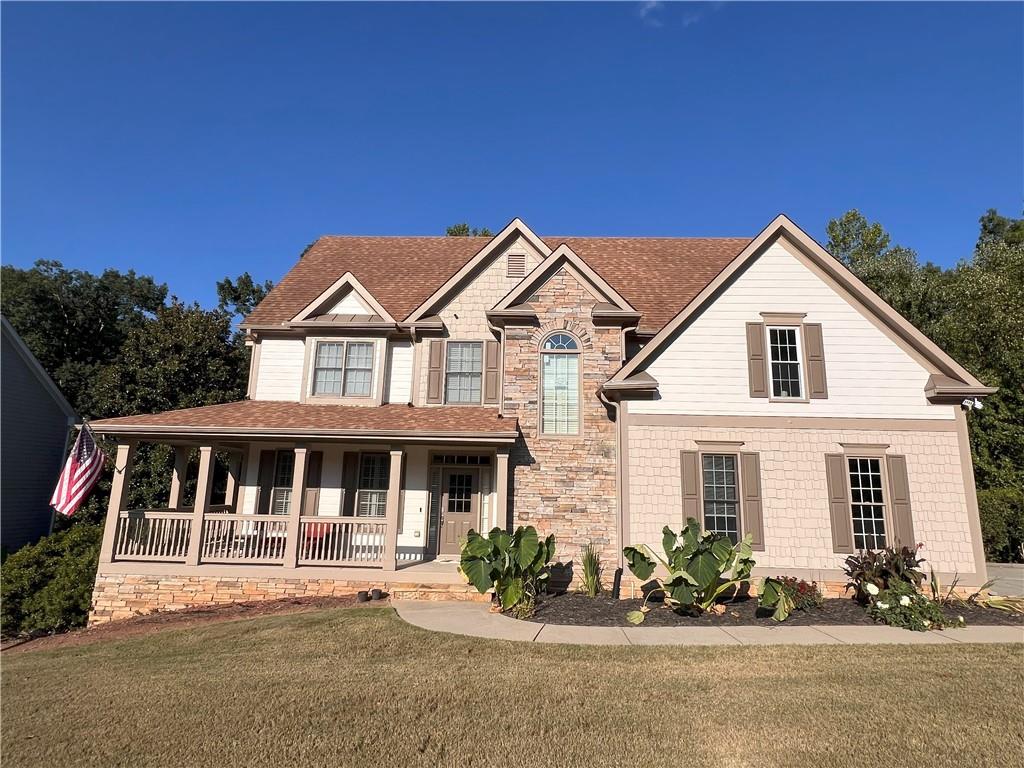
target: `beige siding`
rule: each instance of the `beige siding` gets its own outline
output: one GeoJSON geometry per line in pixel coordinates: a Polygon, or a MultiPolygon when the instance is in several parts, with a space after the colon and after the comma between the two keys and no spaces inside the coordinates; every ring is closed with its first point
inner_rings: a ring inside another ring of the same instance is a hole
{"type": "Polygon", "coordinates": [[[401,404],[410,402],[412,398],[413,348],[412,343],[408,341],[392,341],[388,346],[388,384],[386,394],[386,402],[401,404]]]}
{"type": "MultiPolygon", "coordinates": [[[[506,256],[509,251],[525,252],[527,273],[540,263],[541,257],[525,239],[520,238],[499,254],[481,271],[442,309],[437,313],[442,319],[448,331],[449,337],[454,340],[482,340],[495,338],[487,325],[486,312],[490,309],[519,283],[520,279],[506,277],[506,256]]],[[[416,342],[421,348],[417,356],[419,370],[415,373],[419,378],[417,405],[426,405],[428,345],[429,339],[416,342]]]]}
{"type": "Polygon", "coordinates": [[[327,314],[335,314],[370,315],[375,314],[363,301],[354,290],[350,290],[332,306],[327,309],[327,314]]]}
{"type": "Polygon", "coordinates": [[[953,419],[953,408],[928,404],[923,391],[930,372],[785,248],[776,243],[753,264],[678,337],[646,369],[659,381],[660,400],[638,402],[630,408],[635,413],[660,413],[777,416],[818,416],[953,419]],[[749,397],[745,323],[762,321],[761,312],[806,313],[805,323],[822,323],[828,387],[828,399],[789,403],[749,397]]]}
{"type": "Polygon", "coordinates": [[[304,343],[302,339],[265,339],[260,342],[259,363],[253,399],[258,400],[299,401],[304,359],[304,343]]]}
{"type": "Polygon", "coordinates": [[[825,453],[843,453],[840,443],[890,444],[889,453],[905,455],[907,460],[915,538],[926,545],[922,551],[930,566],[944,572],[975,573],[975,566],[957,433],[949,430],[885,432],[849,429],[736,429],[630,425],[628,438],[629,534],[632,542],[659,547],[662,526],[681,527],[680,450],[698,450],[697,441],[743,441],[742,450],[759,452],[761,461],[765,552],[755,554],[759,567],[805,569],[839,569],[845,556],[833,553],[825,472],[825,453]]]}

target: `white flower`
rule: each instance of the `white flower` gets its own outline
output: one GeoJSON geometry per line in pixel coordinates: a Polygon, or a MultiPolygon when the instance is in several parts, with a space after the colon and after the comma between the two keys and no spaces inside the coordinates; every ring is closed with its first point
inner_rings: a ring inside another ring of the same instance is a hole
{"type": "Polygon", "coordinates": [[[888,603],[880,601],[876,603],[877,607],[881,610],[885,610],[889,608],[889,604],[888,603]]]}
{"type": "Polygon", "coordinates": [[[879,588],[875,584],[871,583],[865,583],[865,591],[869,594],[876,597],[879,593],[879,588]]]}
{"type": "Polygon", "coordinates": [[[908,596],[901,596],[900,599],[900,605],[905,607],[910,605],[910,597],[908,596]]]}
{"type": "Polygon", "coordinates": [[[924,620],[923,623],[925,627],[929,627],[931,626],[931,622],[927,620],[924,620]]]}
{"type": "Polygon", "coordinates": [[[957,617],[958,621],[958,623],[964,623],[964,617],[961,615],[957,617]]]}

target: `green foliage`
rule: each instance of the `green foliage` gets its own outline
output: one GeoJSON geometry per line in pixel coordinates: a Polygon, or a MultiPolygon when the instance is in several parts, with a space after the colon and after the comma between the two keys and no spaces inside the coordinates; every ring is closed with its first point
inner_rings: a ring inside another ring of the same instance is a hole
{"type": "Polygon", "coordinates": [[[647,593],[641,609],[627,614],[627,620],[635,624],[641,623],[649,609],[647,604],[653,595],[661,595],[668,606],[678,612],[700,612],[711,610],[722,595],[729,589],[736,589],[748,579],[754,563],[751,546],[752,538],[749,534],[735,546],[728,537],[720,533],[702,532],[698,522],[690,517],[678,537],[667,525],[663,530],[662,546],[665,558],[658,556],[645,546],[623,548],[623,554],[627,565],[634,576],[645,581],[653,575],[659,562],[667,572],[667,577],[655,579],[656,586],[647,593]]]}
{"type": "Polygon", "coordinates": [[[463,222],[450,226],[446,228],[446,236],[452,237],[467,236],[481,236],[492,237],[493,233],[487,228],[471,228],[467,223],[463,222]]]}
{"type": "Polygon", "coordinates": [[[960,626],[964,623],[962,617],[955,621],[949,621],[944,614],[940,605],[919,593],[913,584],[895,579],[888,588],[879,590],[877,595],[872,595],[868,607],[868,614],[877,622],[916,631],[925,631],[952,626],[960,626]]]}
{"type": "Polygon", "coordinates": [[[997,488],[978,491],[978,501],[986,558],[994,562],[1018,562],[1024,558],[1024,490],[1016,488],[997,488]]]}
{"type": "Polygon", "coordinates": [[[1005,217],[999,214],[996,209],[989,209],[979,220],[980,227],[979,244],[992,241],[1004,242],[1009,245],[1015,245],[1024,244],[1024,218],[1017,219],[1005,217]]]}
{"type": "Polygon", "coordinates": [[[482,595],[493,588],[503,611],[524,615],[532,613],[539,587],[548,577],[548,566],[554,555],[554,536],[550,535],[542,542],[533,526],[520,527],[512,535],[499,528],[492,529],[486,538],[471,529],[461,550],[460,571],[482,595]]]}
{"type": "Polygon", "coordinates": [[[602,570],[600,553],[591,543],[583,547],[581,560],[583,572],[582,577],[581,591],[591,597],[595,597],[602,592],[601,577],[602,570]]]}
{"type": "Polygon", "coordinates": [[[103,529],[98,525],[79,523],[66,530],[48,535],[35,544],[24,547],[8,557],[0,569],[0,628],[5,636],[34,632],[57,632],[84,625],[88,614],[103,529]]]}
{"type": "Polygon", "coordinates": [[[249,315],[270,291],[273,287],[273,281],[255,282],[249,272],[245,272],[234,281],[226,277],[216,285],[218,300],[218,310],[243,318],[249,315]]]}
{"type": "Polygon", "coordinates": [[[903,583],[911,585],[915,590],[919,589],[926,577],[919,567],[925,560],[917,557],[917,550],[902,546],[899,550],[889,546],[882,550],[869,550],[847,557],[843,569],[850,581],[846,584],[846,590],[853,589],[858,600],[866,603],[872,591],[868,584],[877,590],[890,589],[894,584],[903,583]]]}
{"type": "Polygon", "coordinates": [[[809,582],[793,577],[765,578],[759,589],[759,608],[774,610],[772,619],[779,622],[783,621],[795,610],[807,611],[822,607],[823,597],[816,582],[809,582]]]}

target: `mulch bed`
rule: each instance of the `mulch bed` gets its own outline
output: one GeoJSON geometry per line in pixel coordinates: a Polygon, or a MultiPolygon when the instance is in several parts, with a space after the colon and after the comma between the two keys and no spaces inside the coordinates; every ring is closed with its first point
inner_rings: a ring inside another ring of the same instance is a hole
{"type": "MultiPolygon", "coordinates": [[[[640,599],[617,600],[602,596],[591,598],[579,593],[567,593],[563,595],[539,597],[535,614],[527,621],[563,625],[586,626],[631,626],[625,617],[628,612],[639,609],[642,603],[640,599]]],[[[778,622],[772,621],[770,612],[759,612],[756,597],[739,597],[734,602],[726,603],[726,612],[720,615],[708,613],[699,616],[679,615],[652,600],[648,605],[652,608],[642,626],[662,627],[671,626],[779,626],[778,622]]],[[[851,598],[825,599],[821,609],[806,611],[794,611],[784,623],[788,626],[821,625],[871,625],[875,623],[867,614],[865,608],[851,598]]],[[[1024,615],[975,606],[950,609],[945,612],[953,619],[962,615],[967,625],[1011,625],[1024,626],[1024,615]]]]}
{"type": "Polygon", "coordinates": [[[165,630],[190,628],[199,625],[272,615],[294,613],[330,608],[383,605],[386,601],[358,603],[355,596],[337,597],[307,597],[200,606],[179,610],[153,613],[115,621],[87,628],[54,635],[47,635],[29,639],[16,638],[6,641],[2,649],[4,654],[57,649],[91,644],[95,642],[117,640],[148,635],[165,630]]]}

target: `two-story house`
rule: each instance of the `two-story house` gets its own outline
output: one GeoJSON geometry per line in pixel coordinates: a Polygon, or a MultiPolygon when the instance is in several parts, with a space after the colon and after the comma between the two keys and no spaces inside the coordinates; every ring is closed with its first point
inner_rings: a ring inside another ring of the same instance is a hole
{"type": "Polygon", "coordinates": [[[597,544],[609,570],[620,564],[623,545],[659,542],[663,525],[679,528],[688,516],[733,537],[753,534],[759,574],[788,574],[836,585],[846,553],[893,543],[924,544],[923,554],[937,571],[980,585],[986,574],[963,403],[993,392],[932,343],[783,215],[753,238],[538,237],[518,218],[493,237],[324,237],[315,242],[243,324],[253,351],[248,396],[243,402],[94,422],[94,431],[116,437],[119,446],[94,601],[94,622],[152,608],[299,594],[338,594],[380,585],[402,595],[469,593],[455,566],[466,531],[531,524],[556,536],[558,560],[578,560],[582,545],[597,544]],[[142,440],[173,444],[177,457],[164,510],[126,510],[123,505],[135,446],[142,440]],[[213,474],[222,465],[227,476],[223,498],[213,496],[213,474]],[[183,498],[186,474],[198,472],[194,501],[183,498]]]}

